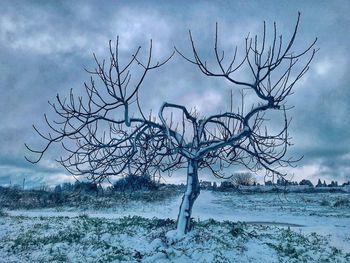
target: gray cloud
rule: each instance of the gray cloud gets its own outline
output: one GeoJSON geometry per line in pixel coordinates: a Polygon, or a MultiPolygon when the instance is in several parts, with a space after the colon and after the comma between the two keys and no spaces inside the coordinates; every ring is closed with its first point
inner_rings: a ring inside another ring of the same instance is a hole
{"type": "MultiPolygon", "coordinates": [[[[293,119],[291,130],[295,145],[291,150],[291,155],[305,155],[299,171],[313,176],[320,175],[345,180],[349,179],[348,155],[350,151],[350,124],[348,117],[350,113],[349,64],[349,20],[350,5],[348,1],[294,2],[268,1],[213,1],[186,2],[131,1],[127,3],[107,1],[102,5],[99,1],[33,1],[25,3],[21,1],[2,1],[0,11],[0,143],[0,183],[6,183],[10,177],[20,180],[25,174],[32,179],[32,183],[46,181],[51,183],[62,179],[65,172],[60,168],[53,165],[51,160],[60,154],[57,147],[48,153],[45,159],[48,165],[31,166],[24,161],[24,142],[40,145],[40,141],[31,128],[32,123],[44,128],[42,114],[51,112],[46,100],[53,99],[57,92],[67,94],[71,88],[80,93],[83,82],[89,78],[82,68],[93,68],[92,51],[100,57],[107,56],[108,40],[120,36],[121,50],[125,56],[130,54],[131,50],[140,45],[147,49],[149,38],[153,38],[156,58],[160,59],[169,54],[174,45],[186,53],[190,50],[186,31],[191,28],[201,54],[209,59],[213,55],[212,47],[215,22],[219,23],[221,46],[232,51],[235,45],[241,46],[247,33],[258,33],[262,27],[262,21],[266,19],[268,30],[276,20],[280,32],[288,36],[292,32],[298,9],[302,12],[301,28],[297,41],[297,49],[301,49],[318,35],[320,51],[309,72],[296,88],[289,104],[296,106],[291,113],[293,119]]],[[[226,107],[228,91],[232,88],[226,81],[205,78],[197,69],[177,57],[173,61],[148,78],[141,93],[144,108],[156,111],[163,100],[176,101],[188,105],[195,106],[206,114],[226,107]],[[191,97],[185,95],[187,91],[191,97]]]]}

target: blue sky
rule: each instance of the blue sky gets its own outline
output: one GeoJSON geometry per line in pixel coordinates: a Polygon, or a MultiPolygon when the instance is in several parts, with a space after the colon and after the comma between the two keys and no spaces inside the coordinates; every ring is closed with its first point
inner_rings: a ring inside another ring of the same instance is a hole
{"type": "MultiPolygon", "coordinates": [[[[292,32],[299,10],[302,14],[300,30],[296,42],[296,49],[301,49],[318,37],[317,47],[320,48],[310,70],[295,88],[295,93],[288,103],[296,107],[289,113],[293,119],[290,131],[294,145],[291,149],[291,155],[305,155],[298,168],[287,170],[298,180],[304,177],[316,182],[318,178],[343,182],[350,179],[350,92],[349,81],[350,1],[102,1],[10,1],[0,2],[0,184],[21,183],[24,177],[28,184],[37,185],[45,183],[50,185],[73,178],[53,161],[61,152],[60,148],[54,148],[49,151],[42,162],[37,165],[28,164],[24,159],[25,151],[24,142],[39,146],[42,142],[35,134],[31,127],[33,123],[40,127],[44,127],[43,113],[51,113],[47,100],[54,99],[56,93],[67,94],[72,87],[76,93],[82,92],[83,84],[89,77],[83,68],[94,68],[92,51],[100,57],[107,57],[108,41],[119,35],[121,53],[128,54],[140,44],[147,49],[149,38],[153,38],[155,57],[160,59],[166,57],[175,46],[189,55],[188,29],[192,30],[199,49],[204,56],[211,58],[216,21],[219,25],[220,40],[223,47],[241,46],[248,31],[252,34],[261,32],[263,20],[267,22],[267,30],[271,29],[276,20],[279,32],[288,37],[292,32]]],[[[187,64],[177,56],[157,73],[152,74],[144,84],[142,96],[145,108],[157,111],[162,101],[174,101],[196,107],[205,114],[218,111],[226,104],[228,91],[234,87],[219,81],[206,78],[195,68],[187,64]]],[[[178,176],[174,175],[169,181],[184,181],[180,171],[178,176]]]]}

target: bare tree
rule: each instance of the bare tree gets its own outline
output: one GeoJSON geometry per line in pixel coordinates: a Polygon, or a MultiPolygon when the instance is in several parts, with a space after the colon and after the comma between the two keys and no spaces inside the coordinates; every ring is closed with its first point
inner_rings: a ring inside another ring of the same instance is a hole
{"type": "Polygon", "coordinates": [[[230,177],[230,182],[235,186],[237,187],[241,185],[244,186],[249,186],[254,185],[255,182],[256,184],[256,179],[252,173],[246,172],[244,173],[237,173],[233,174],[231,178],[230,177]]]}
{"type": "Polygon", "coordinates": [[[88,179],[98,183],[117,175],[132,174],[136,175],[169,173],[180,168],[187,167],[187,186],[179,209],[176,234],[182,235],[189,232],[192,207],[200,192],[198,173],[200,169],[207,168],[217,177],[224,178],[223,169],[233,165],[242,165],[252,171],[264,169],[267,176],[285,176],[277,168],[291,165],[298,160],[285,157],[290,141],[288,132],[289,122],[287,115],[286,99],[292,94],[292,89],[296,83],[307,71],[316,51],[314,47],[316,40],[303,51],[296,53],[292,50],[296,37],[299,24],[300,13],[293,33],[286,45],[282,41],[282,36],[278,37],[275,23],[271,43],[267,44],[265,22],[261,39],[246,37],[242,59],[238,60],[236,48],[232,58],[226,62],[225,53],[219,51],[218,31],[216,26],[214,49],[216,68],[212,69],[200,56],[190,31],[189,37],[192,49],[192,57],[186,56],[177,50],[178,54],[197,67],[207,76],[218,77],[230,82],[234,88],[241,88],[252,91],[257,100],[246,113],[242,94],[242,105],[234,111],[232,102],[230,110],[206,117],[202,117],[195,111],[188,110],[185,106],[173,103],[164,102],[159,109],[157,117],[150,114],[146,116],[141,107],[139,97],[139,90],[147,74],[160,67],[170,60],[174,53],[162,62],[153,62],[151,41],[147,58],[142,57],[139,46],[125,64],[122,64],[118,50],[119,42],[118,38],[114,49],[110,41],[110,57],[108,61],[97,59],[95,55],[96,69],[89,72],[91,76],[90,82],[85,84],[85,96],[75,96],[72,91],[67,99],[63,99],[57,94],[56,102],[51,104],[59,119],[50,122],[45,114],[45,119],[51,131],[47,136],[34,128],[47,142],[41,150],[36,150],[27,146],[30,151],[39,156],[30,162],[37,163],[51,145],[60,142],[68,155],[57,160],[74,176],[84,176],[88,179]],[[264,116],[267,111],[280,112],[284,119],[282,128],[275,134],[266,128],[270,120],[264,116]],[[239,79],[240,70],[248,70],[250,77],[245,81],[239,79]],[[182,117],[176,120],[172,117],[176,113],[182,117]],[[301,59],[308,54],[308,59],[301,59]]]}

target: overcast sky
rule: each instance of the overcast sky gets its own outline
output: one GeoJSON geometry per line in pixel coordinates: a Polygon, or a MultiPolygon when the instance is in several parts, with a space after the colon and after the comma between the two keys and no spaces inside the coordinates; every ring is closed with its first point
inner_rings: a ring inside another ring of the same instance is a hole
{"type": "MultiPolygon", "coordinates": [[[[272,29],[273,22],[276,21],[279,32],[287,37],[291,35],[299,10],[302,14],[300,29],[296,42],[296,48],[302,48],[318,37],[317,46],[320,50],[305,78],[298,83],[289,104],[296,107],[289,113],[293,119],[291,130],[294,146],[290,149],[293,156],[305,155],[298,168],[287,171],[295,175],[294,179],[307,178],[315,182],[318,178],[343,182],[350,180],[350,82],[349,71],[350,1],[148,1],[3,1],[0,6],[0,184],[21,184],[25,176],[28,185],[54,184],[73,179],[51,160],[60,153],[58,148],[53,148],[39,165],[28,164],[24,158],[25,152],[24,141],[39,146],[42,142],[35,134],[31,127],[32,123],[44,128],[43,114],[51,112],[47,101],[53,99],[57,93],[64,95],[72,88],[78,93],[83,91],[83,82],[89,80],[89,75],[82,69],[94,67],[92,56],[93,51],[100,57],[106,57],[109,40],[120,36],[120,52],[128,55],[138,46],[148,47],[149,39],[153,38],[155,57],[161,59],[170,54],[174,45],[189,55],[188,29],[192,30],[199,49],[210,60],[216,21],[219,25],[220,43],[229,49],[236,45],[241,46],[247,33],[260,33],[265,19],[268,31],[272,29]]],[[[218,111],[228,103],[227,97],[230,86],[225,82],[205,78],[198,70],[177,56],[157,73],[152,73],[142,87],[142,97],[145,107],[156,111],[163,101],[175,102],[196,107],[204,114],[218,111]]],[[[183,177],[174,176],[170,181],[183,181],[183,177]]]]}

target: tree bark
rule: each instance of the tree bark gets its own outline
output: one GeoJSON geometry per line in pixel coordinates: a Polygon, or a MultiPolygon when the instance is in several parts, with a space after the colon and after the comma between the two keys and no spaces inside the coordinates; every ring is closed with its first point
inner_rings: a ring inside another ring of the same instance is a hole
{"type": "Polygon", "coordinates": [[[188,164],[187,173],[187,181],[186,190],[183,196],[181,204],[179,211],[177,222],[177,232],[179,235],[183,235],[190,231],[191,227],[191,218],[192,208],[195,201],[200,193],[200,187],[198,177],[198,162],[193,160],[189,160],[188,164]]]}

